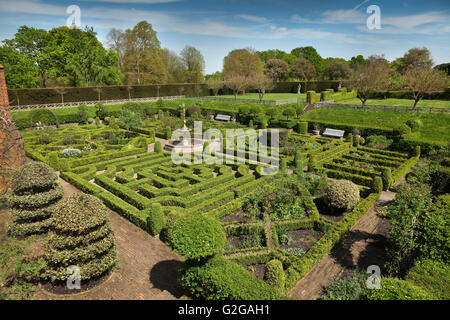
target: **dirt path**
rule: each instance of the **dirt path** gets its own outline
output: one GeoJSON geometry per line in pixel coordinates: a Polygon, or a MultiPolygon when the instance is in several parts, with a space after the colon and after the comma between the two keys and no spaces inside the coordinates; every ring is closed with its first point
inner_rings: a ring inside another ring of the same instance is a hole
{"type": "Polygon", "coordinates": [[[387,191],[382,193],[380,199],[353,227],[335,246],[330,253],[323,258],[320,262],[313,267],[309,273],[298,282],[288,295],[293,298],[299,300],[314,300],[320,297],[323,293],[323,289],[340,277],[356,269],[365,270],[371,265],[378,265],[381,269],[381,274],[385,274],[383,266],[387,258],[385,250],[389,228],[389,221],[380,217],[376,214],[376,210],[380,207],[385,205],[395,197],[395,193],[387,191]]]}
{"type": "MultiPolygon", "coordinates": [[[[65,296],[49,294],[40,288],[36,293],[36,299],[66,299],[70,300],[87,299],[103,300],[107,299],[158,300],[169,300],[181,297],[183,293],[181,286],[176,282],[177,276],[176,269],[183,259],[176,255],[158,239],[153,237],[118,214],[110,210],[109,214],[116,239],[117,250],[120,261],[120,269],[114,272],[110,278],[88,292],[70,296],[65,296]]],[[[72,185],[61,179],[65,197],[80,191],[72,185]]]]}

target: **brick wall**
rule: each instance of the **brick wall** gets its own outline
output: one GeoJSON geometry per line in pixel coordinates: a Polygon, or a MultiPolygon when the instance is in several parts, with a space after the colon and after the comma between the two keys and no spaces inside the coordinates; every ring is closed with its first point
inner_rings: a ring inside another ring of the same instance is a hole
{"type": "Polygon", "coordinates": [[[9,175],[12,170],[21,166],[27,161],[24,150],[24,144],[22,136],[13,122],[9,103],[8,95],[4,73],[3,66],[0,65],[0,195],[9,189],[9,175]]]}

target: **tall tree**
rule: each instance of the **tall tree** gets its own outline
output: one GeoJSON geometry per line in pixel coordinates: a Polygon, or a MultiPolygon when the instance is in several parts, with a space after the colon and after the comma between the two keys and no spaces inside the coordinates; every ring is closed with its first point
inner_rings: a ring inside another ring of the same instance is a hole
{"type": "Polygon", "coordinates": [[[410,66],[407,70],[403,76],[403,80],[406,86],[409,90],[414,101],[413,108],[416,108],[418,102],[423,98],[424,94],[427,94],[443,90],[447,87],[448,82],[446,74],[443,71],[424,67],[410,66]]]}
{"type": "Polygon", "coordinates": [[[38,29],[31,27],[27,27],[26,25],[19,27],[13,39],[4,41],[4,43],[16,49],[21,54],[25,56],[33,62],[37,66],[40,79],[40,83],[41,87],[46,87],[47,74],[51,66],[51,61],[48,54],[48,47],[49,36],[47,31],[43,29],[38,29]]]}
{"type": "Polygon", "coordinates": [[[125,51],[125,35],[123,31],[119,29],[114,28],[110,29],[110,30],[107,35],[107,45],[117,53],[118,61],[118,65],[121,70],[122,70],[125,51]]]}
{"type": "Polygon", "coordinates": [[[249,83],[249,87],[258,91],[259,99],[261,102],[267,90],[268,91],[269,91],[275,88],[275,84],[272,78],[269,77],[261,73],[257,74],[256,74],[250,78],[249,83]]]}
{"type": "Polygon", "coordinates": [[[409,50],[404,55],[401,61],[401,65],[399,69],[400,73],[404,73],[411,67],[415,67],[430,68],[434,65],[431,55],[430,51],[425,47],[423,48],[413,48],[409,50]]]}
{"type": "Polygon", "coordinates": [[[365,64],[366,60],[365,59],[362,55],[356,55],[358,56],[354,56],[349,60],[349,64],[352,69],[356,69],[359,66],[365,64]]]}
{"type": "Polygon", "coordinates": [[[315,77],[317,73],[316,69],[312,63],[308,60],[304,58],[299,58],[294,64],[292,71],[292,76],[303,81],[307,81],[315,77]]]}
{"type": "Polygon", "coordinates": [[[222,89],[224,86],[224,82],[222,79],[218,78],[211,78],[206,80],[206,83],[209,89],[213,90],[214,97],[215,96],[217,96],[220,89],[222,89]]]}
{"type": "Polygon", "coordinates": [[[40,71],[33,61],[24,55],[20,54],[16,49],[6,44],[0,47],[0,64],[3,65],[7,86],[10,88],[26,88],[39,87],[40,83],[38,75],[40,71]]]}
{"type": "Polygon", "coordinates": [[[333,59],[327,66],[324,71],[324,76],[331,80],[342,80],[350,78],[352,71],[348,64],[348,63],[341,61],[337,59],[333,59]]]}
{"type": "Polygon", "coordinates": [[[269,60],[268,60],[265,66],[264,74],[275,81],[279,81],[281,79],[286,78],[287,75],[289,70],[289,66],[288,63],[280,59],[271,59],[269,60]]]}
{"type": "Polygon", "coordinates": [[[232,90],[235,97],[236,100],[237,98],[238,93],[245,90],[248,86],[248,82],[249,78],[242,75],[232,75],[225,79],[225,86],[231,90],[232,90]]]}
{"type": "Polygon", "coordinates": [[[203,75],[205,64],[203,56],[199,50],[194,47],[190,46],[185,46],[180,54],[185,70],[185,80],[189,83],[199,83],[203,81],[204,77],[203,75]]]}
{"type": "Polygon", "coordinates": [[[298,47],[292,50],[291,53],[292,54],[298,58],[303,58],[309,60],[314,66],[318,74],[322,74],[324,68],[323,63],[323,59],[318,53],[315,48],[314,48],[310,46],[306,46],[308,47],[298,47]]]}
{"type": "Polygon", "coordinates": [[[230,52],[224,59],[223,71],[225,79],[229,77],[239,75],[248,78],[255,74],[262,73],[263,71],[263,65],[257,53],[250,49],[237,49],[230,52]]]}
{"type": "Polygon", "coordinates": [[[168,83],[181,83],[185,82],[185,68],[183,62],[179,56],[174,52],[168,49],[162,49],[161,56],[163,61],[167,69],[168,83]]]}
{"type": "Polygon", "coordinates": [[[363,106],[364,106],[370,94],[374,92],[384,90],[388,87],[390,83],[390,79],[389,74],[390,70],[388,61],[382,57],[378,56],[370,56],[367,60],[365,64],[358,67],[354,73],[351,79],[351,86],[357,90],[358,97],[361,101],[363,106]]]}
{"type": "Polygon", "coordinates": [[[128,83],[134,84],[157,83],[165,83],[167,80],[167,70],[161,57],[160,43],[155,32],[152,27],[152,25],[145,21],[141,21],[131,29],[126,29],[125,34],[124,73],[127,75],[128,83]]]}

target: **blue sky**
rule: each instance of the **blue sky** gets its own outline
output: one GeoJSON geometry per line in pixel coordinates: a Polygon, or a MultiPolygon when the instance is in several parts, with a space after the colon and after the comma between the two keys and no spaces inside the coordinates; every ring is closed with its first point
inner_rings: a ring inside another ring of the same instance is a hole
{"type": "Polygon", "coordinates": [[[186,44],[196,46],[204,55],[206,64],[206,73],[211,73],[222,69],[223,57],[230,51],[238,48],[251,47],[257,50],[280,49],[289,52],[295,47],[304,46],[314,46],[323,57],[340,57],[348,59],[357,55],[384,54],[389,61],[403,55],[411,47],[425,47],[429,48],[436,63],[450,62],[450,0],[406,0],[402,1],[358,0],[337,1],[237,0],[101,0],[94,1],[86,0],[77,1],[70,0],[0,0],[0,40],[12,37],[19,26],[24,25],[48,29],[66,24],[69,15],[65,12],[69,5],[78,5],[81,10],[81,24],[92,26],[103,43],[110,27],[125,29],[133,27],[139,21],[146,20],[154,26],[162,46],[179,53],[186,44]],[[370,5],[378,5],[381,12],[381,29],[370,30],[365,23],[370,14],[365,12],[370,5]]]}

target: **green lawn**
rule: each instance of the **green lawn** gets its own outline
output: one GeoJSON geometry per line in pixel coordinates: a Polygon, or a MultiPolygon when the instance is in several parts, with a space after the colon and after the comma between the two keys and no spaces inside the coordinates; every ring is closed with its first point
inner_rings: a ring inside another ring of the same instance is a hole
{"type": "MultiPolygon", "coordinates": [[[[288,93],[268,93],[264,95],[263,100],[284,100],[289,99],[302,98],[306,99],[306,94],[302,94],[288,93]]],[[[238,95],[238,99],[250,99],[259,100],[259,96],[258,93],[248,93],[244,95],[240,94],[238,95]]],[[[218,97],[229,98],[234,98],[234,95],[221,95],[218,97]]]]}
{"type": "Polygon", "coordinates": [[[313,110],[305,114],[305,119],[311,122],[318,120],[357,127],[362,126],[382,128],[396,128],[410,119],[422,119],[423,125],[419,132],[412,133],[409,138],[422,141],[448,143],[450,140],[450,115],[440,114],[418,113],[396,112],[370,111],[325,108],[313,110]]]}
{"type": "MultiPolygon", "coordinates": [[[[391,98],[387,99],[371,99],[367,100],[366,105],[377,105],[398,106],[405,106],[412,107],[414,104],[414,100],[408,99],[398,99],[391,98]]],[[[416,107],[425,107],[446,108],[450,108],[450,101],[442,100],[420,100],[416,107]]],[[[361,105],[361,100],[357,98],[345,100],[337,102],[340,104],[356,104],[361,105]]]]}

